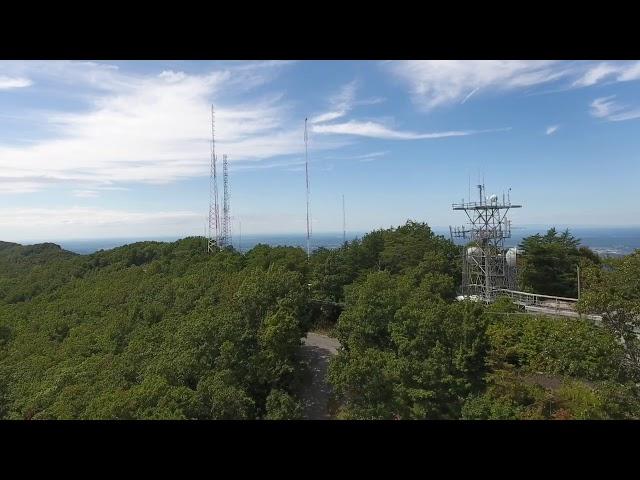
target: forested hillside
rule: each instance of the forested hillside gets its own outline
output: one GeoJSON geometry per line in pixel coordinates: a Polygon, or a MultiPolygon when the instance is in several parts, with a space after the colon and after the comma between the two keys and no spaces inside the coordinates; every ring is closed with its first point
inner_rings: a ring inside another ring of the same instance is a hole
{"type": "MultiPolygon", "coordinates": [[[[432,232],[426,224],[409,222],[401,227],[375,231],[336,250],[317,249],[308,261],[302,248],[258,246],[242,255],[230,248],[207,255],[204,238],[187,238],[173,243],[143,242],[89,255],[75,255],[52,244],[25,246],[0,242],[0,417],[14,419],[289,419],[301,417],[299,394],[304,385],[305,365],[300,356],[301,339],[308,330],[321,326],[339,339],[343,347],[330,365],[329,378],[335,392],[339,419],[639,418],[639,349],[629,333],[637,306],[638,254],[606,269],[568,237],[558,241],[576,254],[565,263],[573,270],[575,258],[587,258],[582,310],[610,309],[609,320],[600,328],[586,320],[531,317],[505,301],[488,307],[474,302],[455,302],[460,270],[460,248],[432,232]]],[[[540,276],[536,268],[549,268],[544,259],[536,259],[536,249],[563,256],[553,234],[547,242],[529,239],[525,273],[533,290],[540,276]]],[[[558,271],[556,288],[572,288],[569,273],[558,271]]]]}
{"type": "Polygon", "coordinates": [[[243,256],[228,249],[210,256],[204,253],[204,239],[191,238],[170,244],[145,242],[87,256],[69,255],[52,248],[32,253],[30,247],[13,247],[2,252],[3,263],[14,267],[3,271],[3,288],[0,300],[1,349],[0,354],[4,415],[9,418],[263,418],[296,417],[297,403],[290,393],[301,373],[295,354],[307,321],[307,294],[302,273],[284,266],[290,249],[271,249],[269,257],[258,250],[243,256]],[[35,289],[31,279],[44,286],[35,289]]]}

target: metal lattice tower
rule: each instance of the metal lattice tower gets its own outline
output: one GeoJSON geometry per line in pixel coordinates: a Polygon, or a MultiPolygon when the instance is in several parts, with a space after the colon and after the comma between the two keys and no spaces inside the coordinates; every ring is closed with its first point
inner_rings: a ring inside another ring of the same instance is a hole
{"type": "Polygon", "coordinates": [[[228,158],[225,153],[223,156],[223,206],[222,229],[222,233],[220,239],[220,246],[223,247],[231,244],[231,238],[230,197],[229,192],[228,169],[228,158]]]}
{"type": "Polygon", "coordinates": [[[211,109],[211,132],[212,136],[211,145],[210,175],[209,190],[209,201],[208,234],[207,251],[212,252],[220,247],[220,223],[218,197],[216,163],[217,159],[215,151],[215,118],[214,107],[212,104],[211,109]]]}
{"type": "Polygon", "coordinates": [[[476,295],[486,302],[493,301],[497,289],[516,289],[516,270],[515,263],[508,260],[508,254],[504,247],[504,240],[511,237],[511,222],[507,218],[508,211],[512,208],[519,208],[523,206],[511,204],[510,197],[506,201],[503,194],[502,203],[495,194],[487,198],[484,183],[477,186],[479,193],[479,201],[475,202],[470,201],[452,205],[453,210],[463,210],[469,219],[469,225],[460,227],[450,227],[451,238],[460,238],[468,240],[463,253],[462,292],[464,296],[476,295]]]}

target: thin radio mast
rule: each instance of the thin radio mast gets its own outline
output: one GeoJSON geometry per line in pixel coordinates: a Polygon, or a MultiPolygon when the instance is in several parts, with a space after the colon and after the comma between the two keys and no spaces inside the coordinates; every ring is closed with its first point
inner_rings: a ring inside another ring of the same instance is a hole
{"type": "Polygon", "coordinates": [[[305,150],[305,165],[306,187],[306,219],[307,235],[306,239],[307,257],[310,258],[310,234],[309,211],[309,186],[308,163],[308,143],[307,122],[307,118],[305,118],[305,128],[304,132],[305,150]]]}
{"type": "Polygon", "coordinates": [[[343,246],[346,242],[346,223],[345,204],[345,198],[343,193],[342,198],[342,203],[343,223],[343,246]]]}

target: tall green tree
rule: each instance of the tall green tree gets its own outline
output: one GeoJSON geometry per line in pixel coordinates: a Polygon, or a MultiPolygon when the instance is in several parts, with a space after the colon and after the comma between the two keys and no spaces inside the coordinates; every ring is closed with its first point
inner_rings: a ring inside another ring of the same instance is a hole
{"type": "Polygon", "coordinates": [[[603,268],[593,266],[584,270],[584,291],[578,304],[578,310],[584,313],[594,313],[602,316],[602,323],[621,343],[624,349],[625,355],[621,364],[635,381],[640,382],[640,250],[636,250],[633,254],[614,260],[609,261],[603,268]]]}
{"type": "Polygon", "coordinates": [[[535,293],[577,298],[577,268],[600,263],[597,255],[585,247],[580,247],[580,240],[571,235],[568,229],[561,233],[557,232],[555,228],[550,228],[545,235],[538,234],[524,238],[520,245],[523,253],[519,271],[521,288],[535,293]]]}

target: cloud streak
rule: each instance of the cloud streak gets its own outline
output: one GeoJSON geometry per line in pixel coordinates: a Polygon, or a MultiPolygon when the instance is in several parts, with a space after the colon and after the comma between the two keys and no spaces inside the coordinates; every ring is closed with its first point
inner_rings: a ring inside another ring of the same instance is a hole
{"type": "Polygon", "coordinates": [[[640,80],[640,61],[600,62],[527,61],[507,60],[436,60],[432,61],[407,61],[383,62],[383,68],[408,87],[413,100],[426,111],[454,104],[465,104],[472,98],[482,94],[511,91],[566,80],[563,85],[553,91],[559,91],[592,86],[607,80],[618,82],[640,80]]]}
{"type": "Polygon", "coordinates": [[[364,122],[352,120],[344,123],[316,125],[312,126],[312,131],[322,134],[354,135],[380,139],[397,140],[413,140],[430,139],[465,136],[481,133],[505,131],[511,128],[505,128],[489,130],[466,130],[423,133],[395,130],[380,123],[369,121],[364,122]]]}
{"type": "Polygon", "coordinates": [[[33,85],[33,83],[30,79],[23,77],[11,77],[3,75],[0,75],[0,90],[5,90],[19,88],[24,88],[33,85]]]}
{"type": "Polygon", "coordinates": [[[485,91],[507,90],[538,85],[558,79],[568,73],[558,62],[546,61],[451,60],[425,60],[423,61],[408,61],[386,62],[383,65],[390,73],[408,86],[415,101],[427,110],[455,103],[464,103],[481,89],[485,91]]]}
{"type": "Polygon", "coordinates": [[[20,240],[30,238],[61,238],[61,231],[64,238],[96,238],[122,235],[123,226],[131,237],[140,234],[166,234],[167,228],[174,229],[200,231],[204,215],[190,211],[182,211],[139,212],[125,210],[75,206],[66,208],[0,208],[0,228],[12,233],[14,240],[20,240]]]}
{"type": "Polygon", "coordinates": [[[331,106],[331,110],[327,112],[314,116],[308,120],[311,124],[327,122],[340,118],[346,115],[353,107],[357,85],[357,82],[354,80],[342,87],[338,93],[330,98],[329,102],[331,106]]]}
{"type": "MultiPolygon", "coordinates": [[[[244,65],[197,75],[169,70],[153,75],[124,74],[113,66],[89,63],[53,63],[48,71],[41,62],[32,67],[37,75],[49,74],[50,80],[75,85],[78,94],[89,102],[89,108],[79,112],[41,112],[33,123],[46,119],[49,139],[14,145],[0,145],[0,170],[10,173],[0,186],[0,193],[32,192],[53,183],[74,183],[83,190],[124,182],[163,183],[207,174],[210,148],[210,102],[216,103],[216,144],[218,153],[229,153],[231,162],[241,160],[258,161],[275,156],[302,153],[302,126],[295,123],[288,105],[282,94],[263,95],[250,101],[234,102],[227,100],[231,94],[250,95],[252,88],[265,82],[274,75],[273,71],[285,63],[262,62],[257,65],[244,65]]],[[[334,148],[341,143],[328,141],[314,143],[315,149],[334,148]]],[[[12,71],[25,73],[30,65],[10,64],[12,71]]],[[[349,100],[347,90],[344,101],[349,100]]]]}
{"type": "Polygon", "coordinates": [[[613,99],[617,96],[613,95],[611,96],[596,98],[590,105],[590,114],[594,117],[616,122],[630,120],[640,118],[640,108],[634,108],[630,109],[613,99]]]}
{"type": "Polygon", "coordinates": [[[590,67],[584,74],[573,83],[574,86],[580,87],[591,86],[607,79],[613,78],[614,81],[621,82],[636,80],[640,80],[640,61],[632,62],[626,62],[613,63],[602,62],[590,67]]]}
{"type": "Polygon", "coordinates": [[[356,100],[356,93],[359,83],[357,80],[353,80],[342,87],[338,93],[329,98],[330,107],[330,111],[313,116],[309,120],[310,124],[315,124],[329,122],[345,116],[356,106],[377,104],[386,101],[381,97],[375,97],[356,100]]]}

